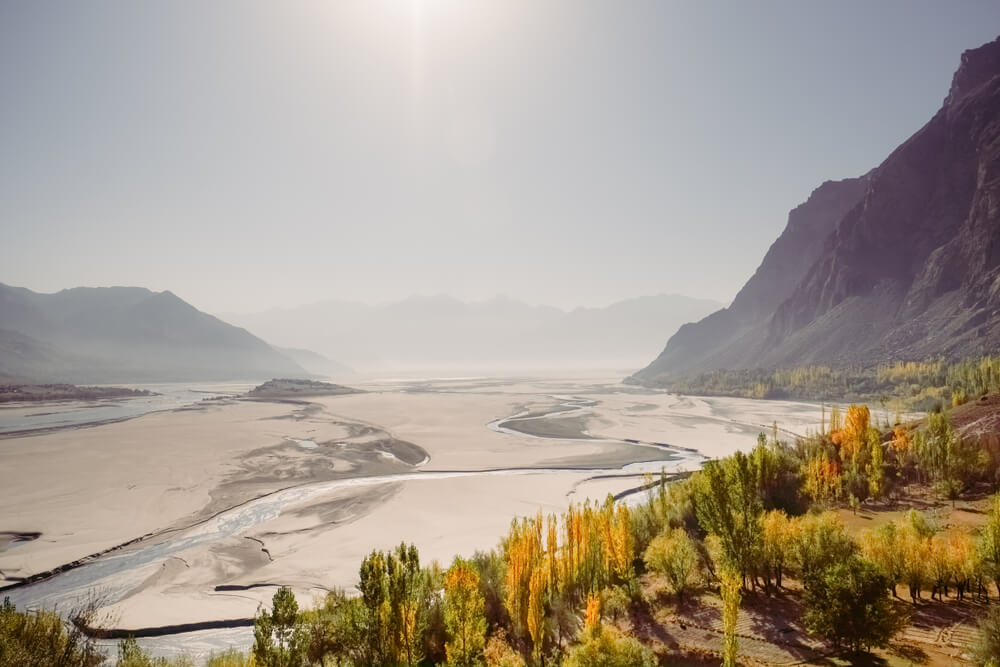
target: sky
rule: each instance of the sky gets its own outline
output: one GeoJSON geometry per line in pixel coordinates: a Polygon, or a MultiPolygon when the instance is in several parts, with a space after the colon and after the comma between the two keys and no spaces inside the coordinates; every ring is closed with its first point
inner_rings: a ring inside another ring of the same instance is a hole
{"type": "Polygon", "coordinates": [[[375,303],[440,292],[473,301],[503,294],[535,304],[597,306],[636,296],[671,292],[728,302],[753,272],[793,208],[824,180],[859,176],[878,164],[939,109],[962,53],[1000,35],[1000,2],[894,0],[720,2],[475,0],[67,2],[0,0],[0,282],[48,292],[79,285],[136,285],[173,292],[208,312],[249,312],[334,299],[375,303]]]}

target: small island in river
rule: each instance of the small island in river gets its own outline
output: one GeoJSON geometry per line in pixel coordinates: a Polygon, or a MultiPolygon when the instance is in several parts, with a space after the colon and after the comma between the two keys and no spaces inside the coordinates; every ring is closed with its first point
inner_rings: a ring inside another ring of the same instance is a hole
{"type": "Polygon", "coordinates": [[[248,398],[278,398],[283,399],[364,393],[360,390],[336,384],[318,381],[302,379],[272,379],[254,388],[247,393],[248,398]]]}

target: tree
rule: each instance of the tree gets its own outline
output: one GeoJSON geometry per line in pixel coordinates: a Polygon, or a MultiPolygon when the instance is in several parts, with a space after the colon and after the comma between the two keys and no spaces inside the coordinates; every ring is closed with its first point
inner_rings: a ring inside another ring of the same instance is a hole
{"type": "Polygon", "coordinates": [[[886,486],[884,453],[881,442],[881,435],[877,428],[869,429],[868,439],[868,443],[870,455],[870,461],[867,467],[868,477],[868,491],[870,496],[876,500],[880,500],[884,494],[886,486]]]}
{"type": "Polygon", "coordinates": [[[376,664],[383,664],[389,661],[391,645],[389,632],[390,612],[386,556],[383,552],[373,551],[362,562],[359,573],[359,582],[358,586],[365,611],[363,622],[365,629],[365,659],[376,664]]]}
{"type": "Polygon", "coordinates": [[[537,567],[532,571],[529,583],[529,596],[527,610],[527,625],[532,644],[535,661],[538,662],[542,654],[546,632],[544,600],[546,592],[546,570],[542,567],[537,567]]]}
{"type": "Polygon", "coordinates": [[[983,565],[984,575],[992,578],[1000,591],[1000,494],[993,496],[986,523],[982,528],[976,545],[978,558],[983,565]]]}
{"type": "Polygon", "coordinates": [[[723,610],[722,614],[724,634],[723,667],[736,667],[738,658],[738,642],[737,629],[739,608],[741,599],[741,583],[739,575],[731,569],[725,569],[721,574],[721,585],[720,590],[723,603],[723,610]]]}
{"type": "Polygon", "coordinates": [[[748,576],[752,571],[759,546],[760,534],[759,517],[762,511],[757,473],[749,457],[741,452],[737,452],[723,461],[709,461],[699,474],[695,502],[698,519],[703,529],[719,538],[725,562],[740,573],[742,584],[746,587],[748,576]]]}
{"type": "Polygon", "coordinates": [[[875,565],[886,579],[888,586],[894,597],[898,597],[896,586],[903,578],[906,564],[904,551],[899,526],[894,522],[890,522],[872,530],[865,530],[860,537],[860,544],[863,556],[875,565]]]}
{"type": "Polygon", "coordinates": [[[290,588],[283,586],[272,597],[272,610],[260,609],[254,621],[254,637],[253,654],[260,667],[297,667],[303,663],[307,641],[304,629],[298,618],[298,604],[290,588]]]}
{"type": "Polygon", "coordinates": [[[424,624],[424,574],[420,568],[418,551],[415,546],[401,543],[392,554],[386,556],[386,570],[388,578],[390,622],[389,627],[395,649],[397,660],[411,667],[421,661],[424,624]]]}
{"type": "Polygon", "coordinates": [[[976,472],[980,462],[978,449],[971,440],[963,440],[953,428],[946,414],[940,412],[927,414],[925,430],[917,432],[913,447],[914,452],[921,467],[935,483],[939,493],[952,501],[958,497],[976,472]]]}
{"type": "Polygon", "coordinates": [[[874,565],[856,556],[846,560],[833,563],[821,570],[812,572],[805,580],[805,625],[810,632],[823,637],[838,647],[845,647],[853,651],[867,651],[873,647],[885,647],[905,622],[905,618],[896,611],[885,594],[888,582],[874,565]]]}
{"type": "Polygon", "coordinates": [[[762,542],[760,563],[765,579],[765,588],[769,592],[773,581],[777,588],[781,588],[786,564],[792,554],[795,535],[795,531],[792,523],[784,512],[780,510],[773,510],[761,516],[762,542]]]}
{"type": "Polygon", "coordinates": [[[832,511],[817,515],[806,515],[796,520],[794,547],[795,560],[804,581],[812,572],[821,570],[831,563],[845,560],[855,553],[857,546],[848,534],[839,518],[832,511]]]}
{"type": "Polygon", "coordinates": [[[973,645],[973,656],[977,665],[984,667],[1000,667],[1000,607],[991,607],[978,624],[978,635],[973,645]]]}
{"type": "Polygon", "coordinates": [[[851,467],[859,454],[867,447],[870,418],[870,409],[865,405],[858,405],[852,404],[847,409],[841,436],[841,459],[851,467]]]}
{"type": "Polygon", "coordinates": [[[826,505],[841,496],[843,477],[838,463],[824,454],[820,454],[809,459],[804,465],[804,489],[814,502],[820,505],[826,505]]]}
{"type": "Polygon", "coordinates": [[[485,601],[479,589],[479,575],[471,563],[457,558],[445,577],[444,604],[445,622],[450,640],[446,645],[446,653],[449,664],[467,667],[475,664],[485,645],[485,637],[487,625],[485,614],[485,601]]]}
{"type": "Polygon", "coordinates": [[[676,528],[668,533],[662,534],[654,539],[644,553],[643,558],[647,568],[663,576],[680,601],[683,601],[684,593],[689,586],[698,562],[698,555],[694,544],[684,529],[676,528]]]}

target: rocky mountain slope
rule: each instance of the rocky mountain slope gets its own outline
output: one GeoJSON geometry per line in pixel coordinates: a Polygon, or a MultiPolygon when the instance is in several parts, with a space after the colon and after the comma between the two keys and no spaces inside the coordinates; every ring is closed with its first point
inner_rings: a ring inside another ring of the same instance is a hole
{"type": "Polygon", "coordinates": [[[823,184],[805,203],[790,214],[788,226],[731,307],[680,329],[656,360],[634,376],[637,381],[658,384],[680,375],[720,368],[787,367],[818,363],[835,365],[862,364],[943,355],[955,359],[1000,350],[1000,39],[964,53],[945,102],[935,116],[875,169],[860,179],[823,184]]]}
{"type": "Polygon", "coordinates": [[[278,376],[303,376],[307,373],[296,363],[250,333],[202,312],[168,291],[156,292],[134,287],[74,288],[47,295],[0,284],[0,376],[48,381],[89,382],[132,382],[243,379],[278,376]]]}

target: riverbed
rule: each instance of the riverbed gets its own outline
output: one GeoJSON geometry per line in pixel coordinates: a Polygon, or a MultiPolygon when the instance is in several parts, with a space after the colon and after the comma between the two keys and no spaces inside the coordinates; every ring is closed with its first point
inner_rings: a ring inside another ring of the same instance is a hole
{"type": "MultiPolygon", "coordinates": [[[[305,605],[334,587],[352,588],[361,559],[372,549],[388,549],[402,541],[416,544],[425,563],[435,559],[445,565],[456,555],[494,547],[514,516],[563,511],[570,503],[624,493],[642,484],[643,473],[690,471],[707,459],[752,447],[758,434],[777,422],[786,438],[819,427],[820,406],[802,403],[683,397],[625,385],[613,379],[531,379],[461,378],[362,382],[363,394],[318,398],[299,404],[216,399],[89,428],[72,428],[0,440],[0,470],[18,472],[0,491],[0,531],[41,534],[0,551],[0,574],[4,585],[83,559],[79,564],[51,577],[5,591],[18,606],[70,608],[95,593],[111,626],[137,631],[247,618],[282,585],[290,585],[305,605]]],[[[159,654],[201,653],[251,641],[247,627],[142,639],[142,643],[159,654]]]]}

